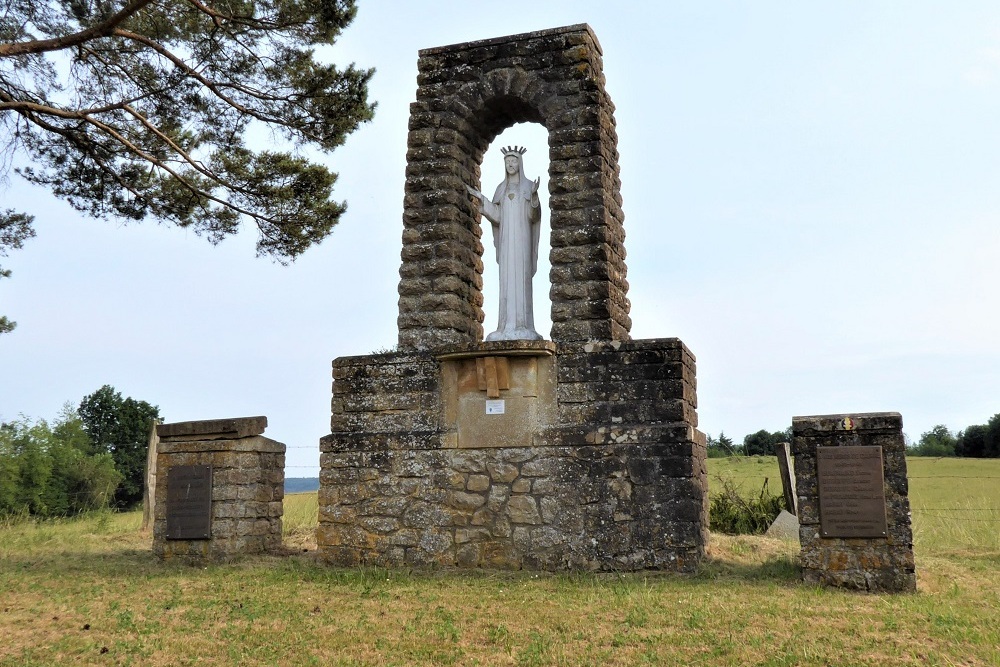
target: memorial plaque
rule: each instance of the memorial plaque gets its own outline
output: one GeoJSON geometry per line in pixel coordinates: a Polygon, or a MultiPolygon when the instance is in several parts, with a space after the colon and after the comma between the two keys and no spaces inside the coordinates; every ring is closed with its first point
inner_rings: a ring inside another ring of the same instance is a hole
{"type": "Polygon", "coordinates": [[[171,540],[210,539],[211,533],[212,467],[205,465],[189,465],[170,467],[167,474],[167,493],[166,516],[167,522],[166,539],[171,540]]]}
{"type": "Polygon", "coordinates": [[[821,537],[858,538],[885,538],[887,533],[882,452],[881,446],[844,446],[840,447],[820,447],[816,448],[820,520],[821,537]]]}

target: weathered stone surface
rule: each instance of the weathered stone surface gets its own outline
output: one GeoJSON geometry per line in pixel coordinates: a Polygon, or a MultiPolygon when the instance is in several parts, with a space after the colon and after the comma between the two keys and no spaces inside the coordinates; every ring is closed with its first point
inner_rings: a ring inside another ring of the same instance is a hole
{"type": "Polygon", "coordinates": [[[535,499],[529,496],[514,496],[509,499],[507,506],[507,512],[509,520],[516,524],[531,524],[536,525],[542,523],[540,515],[535,499]]]}
{"type": "Polygon", "coordinates": [[[487,491],[490,487],[490,477],[486,475],[470,475],[466,487],[470,492],[480,492],[487,491]]]}
{"type": "MultiPolygon", "coordinates": [[[[209,539],[184,540],[166,539],[168,483],[155,486],[153,538],[153,553],[163,559],[180,558],[191,561],[224,559],[277,550],[281,545],[284,486],[285,445],[259,435],[235,439],[200,439],[160,441],[157,452],[157,474],[169,480],[169,470],[177,466],[208,466],[212,467],[211,511],[212,521],[209,539]]],[[[348,507],[331,503],[334,498],[343,497],[343,489],[327,489],[322,495],[325,502],[322,507],[325,522],[351,525],[358,517],[348,507]]],[[[177,438],[201,438],[196,429],[185,427],[174,432],[185,434],[177,438]]],[[[255,418],[255,425],[251,424],[245,429],[252,431],[266,425],[266,418],[255,418]]],[[[228,428],[233,420],[213,420],[228,428]]],[[[209,426],[209,432],[219,427],[209,426]]]]}
{"type": "MultiPolygon", "coordinates": [[[[167,453],[192,454],[202,452],[213,455],[213,460],[219,460],[222,455],[215,439],[195,439],[189,440],[179,436],[170,440],[160,440],[158,452],[167,453]]],[[[257,435],[227,441],[227,452],[244,452],[258,454],[282,454],[285,450],[285,445],[264,436],[257,435]]]]}
{"type": "Polygon", "coordinates": [[[785,540],[798,540],[799,536],[799,523],[797,517],[786,510],[782,510],[779,515],[768,528],[765,534],[769,537],[785,540]]]}
{"type": "Polygon", "coordinates": [[[254,417],[191,421],[156,425],[157,435],[162,440],[203,440],[222,439],[233,440],[262,434],[267,427],[267,416],[256,416],[254,417]]]}
{"type": "Polygon", "coordinates": [[[795,473],[803,579],[808,582],[869,591],[908,592],[916,590],[916,583],[906,477],[905,444],[902,432],[902,417],[897,413],[870,413],[794,417],[792,450],[795,455],[795,473]],[[823,538],[821,532],[819,485],[817,481],[817,447],[877,446],[882,448],[887,533],[885,537],[861,538],[823,538]]]}
{"type": "MultiPolygon", "coordinates": [[[[583,386],[595,413],[605,417],[580,423],[565,421],[565,410],[551,411],[554,424],[540,424],[532,446],[471,449],[453,449],[441,413],[447,406],[434,400],[424,422],[437,424],[437,430],[386,432],[374,402],[366,431],[333,433],[325,439],[321,459],[320,525],[356,525],[361,533],[321,529],[317,534],[321,557],[339,564],[361,562],[387,565],[422,564],[500,567],[611,569],[660,568],[688,571],[696,567],[707,541],[707,488],[705,439],[689,421],[646,422],[612,421],[614,414],[639,416],[613,407],[634,400],[637,385],[689,405],[686,384],[693,384],[694,358],[678,340],[663,340],[558,345],[555,357],[557,385],[583,386]],[[630,371],[630,366],[659,364],[678,369],[686,383],[676,383],[674,374],[630,371]],[[581,371],[600,368],[589,376],[581,371]],[[351,549],[342,548],[349,538],[351,549]]],[[[383,392],[389,378],[434,378],[428,364],[453,363],[445,347],[432,354],[395,353],[337,360],[334,366],[335,388],[343,381],[352,393],[383,392]]],[[[408,412],[428,409],[414,407],[393,413],[400,424],[409,420],[408,412]]],[[[399,382],[391,391],[406,392],[405,382],[399,382]]]]}

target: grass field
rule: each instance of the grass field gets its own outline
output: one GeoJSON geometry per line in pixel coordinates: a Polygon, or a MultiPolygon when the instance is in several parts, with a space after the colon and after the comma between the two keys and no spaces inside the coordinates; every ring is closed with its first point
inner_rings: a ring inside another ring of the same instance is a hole
{"type": "MultiPolygon", "coordinates": [[[[1000,552],[1000,459],[974,460],[950,458],[911,457],[907,459],[915,550],[916,556],[953,552],[1000,552]]],[[[710,486],[720,486],[716,483],[719,478],[733,479],[745,495],[759,494],[766,478],[770,493],[780,495],[782,486],[775,457],[737,457],[709,460],[710,486]]]]}
{"type": "MultiPolygon", "coordinates": [[[[909,460],[918,574],[917,595],[865,595],[805,586],[798,581],[795,544],[765,538],[713,536],[710,559],[697,576],[504,573],[493,572],[346,570],[318,566],[313,559],[316,494],[289,495],[286,502],[285,541],[293,555],[198,567],[161,563],[150,555],[150,535],[139,533],[139,514],[102,514],[58,522],[0,524],[0,665],[910,665],[1000,665],[998,511],[1000,504],[1000,461],[909,460]]],[[[736,479],[752,494],[768,476],[773,491],[779,491],[774,459],[711,460],[710,474],[736,479]]]]}

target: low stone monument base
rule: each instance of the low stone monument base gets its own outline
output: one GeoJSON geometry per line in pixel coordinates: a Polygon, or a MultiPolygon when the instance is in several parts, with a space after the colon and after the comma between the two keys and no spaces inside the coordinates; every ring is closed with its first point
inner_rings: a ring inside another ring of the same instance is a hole
{"type": "Polygon", "coordinates": [[[807,582],[868,591],[906,592],[916,591],[916,584],[902,419],[898,413],[871,413],[866,414],[793,417],[793,440],[803,578],[807,582]]]}
{"type": "Polygon", "coordinates": [[[552,570],[694,570],[706,552],[708,514],[705,436],[697,431],[694,398],[694,357],[676,338],[598,343],[492,342],[434,350],[341,358],[334,361],[333,433],[321,440],[318,547],[322,559],[337,565],[374,564],[384,566],[426,565],[552,570]]]}
{"type": "Polygon", "coordinates": [[[155,492],[153,540],[153,553],[163,559],[181,558],[194,561],[223,559],[278,550],[281,546],[284,485],[285,445],[262,436],[267,423],[266,417],[249,418],[163,424],[158,426],[157,473],[159,477],[155,492]]]}

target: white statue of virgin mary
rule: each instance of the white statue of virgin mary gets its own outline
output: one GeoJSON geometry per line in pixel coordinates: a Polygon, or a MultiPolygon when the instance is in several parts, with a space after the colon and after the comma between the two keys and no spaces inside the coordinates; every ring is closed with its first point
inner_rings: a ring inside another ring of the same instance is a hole
{"type": "Polygon", "coordinates": [[[497,330],[487,336],[485,340],[541,340],[542,336],[534,330],[532,296],[532,277],[536,273],[541,213],[537,191],[540,180],[528,181],[523,170],[522,157],[526,149],[517,146],[504,148],[505,180],[498,186],[492,199],[488,199],[479,191],[467,185],[469,193],[480,200],[483,214],[492,224],[496,258],[499,268],[499,314],[497,330]]]}

